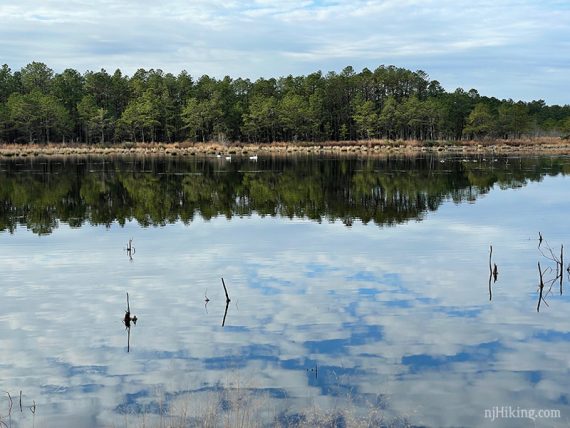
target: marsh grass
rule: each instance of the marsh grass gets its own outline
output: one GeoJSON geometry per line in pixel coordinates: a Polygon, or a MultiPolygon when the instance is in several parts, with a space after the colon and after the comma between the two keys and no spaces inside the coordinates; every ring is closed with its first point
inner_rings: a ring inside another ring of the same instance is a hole
{"type": "Polygon", "coordinates": [[[246,156],[259,153],[266,155],[291,155],[321,153],[383,156],[395,152],[407,154],[421,153],[425,151],[448,152],[452,153],[459,150],[465,153],[479,153],[483,152],[502,153],[539,153],[570,154],[570,142],[561,138],[549,137],[506,140],[489,139],[477,141],[453,141],[431,140],[427,141],[411,140],[384,140],[380,139],[312,142],[300,141],[296,142],[250,143],[223,143],[211,142],[201,143],[189,142],[167,143],[142,143],[124,142],[116,144],[107,143],[90,145],[74,143],[22,144],[0,144],[0,157],[51,156],[86,156],[131,155],[208,156],[227,155],[246,156]]]}
{"type": "MultiPolygon", "coordinates": [[[[178,393],[167,393],[158,389],[151,393],[141,395],[142,399],[128,405],[120,405],[115,408],[116,419],[111,423],[103,425],[115,428],[187,428],[191,427],[210,428],[260,428],[264,427],[281,428],[355,428],[382,427],[406,427],[410,426],[406,418],[387,418],[385,413],[386,403],[380,395],[369,402],[355,399],[351,391],[346,391],[325,405],[319,404],[314,398],[307,398],[304,405],[299,405],[300,398],[294,399],[267,389],[260,388],[251,381],[252,376],[247,377],[239,374],[232,374],[224,384],[178,393]]],[[[34,400],[32,406],[25,404],[19,406],[16,398],[7,394],[5,402],[5,412],[0,411],[0,428],[15,428],[25,426],[35,427],[36,405],[34,400]]],[[[341,390],[342,379],[338,379],[341,390]]],[[[29,401],[24,395],[25,401],[29,401]]]]}
{"type": "Polygon", "coordinates": [[[15,428],[23,426],[29,426],[35,428],[35,417],[37,408],[35,400],[31,400],[20,390],[19,396],[13,396],[7,391],[3,391],[6,398],[4,402],[0,402],[0,424],[0,428],[15,428]]]}
{"type": "Polygon", "coordinates": [[[147,405],[132,409],[133,411],[125,413],[123,421],[112,425],[118,428],[186,428],[190,427],[213,428],[260,428],[264,427],[281,428],[355,428],[382,427],[406,427],[410,425],[405,418],[386,418],[384,404],[377,400],[369,403],[355,402],[350,393],[336,399],[333,405],[321,406],[315,400],[308,398],[304,407],[299,405],[294,399],[286,397],[276,397],[271,391],[257,388],[248,381],[237,377],[217,387],[170,395],[158,392],[147,405]]]}

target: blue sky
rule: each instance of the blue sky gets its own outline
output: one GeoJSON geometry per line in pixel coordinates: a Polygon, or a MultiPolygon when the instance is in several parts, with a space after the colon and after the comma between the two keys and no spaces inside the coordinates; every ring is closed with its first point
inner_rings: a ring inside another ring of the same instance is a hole
{"type": "Polygon", "coordinates": [[[69,67],[80,71],[118,68],[130,75],[139,68],[159,68],[175,74],[184,69],[194,76],[204,75],[256,78],[306,74],[316,71],[338,71],[350,64],[358,71],[365,67],[372,70],[382,64],[423,70],[449,90],[477,88],[482,95],[526,100],[543,99],[550,104],[570,104],[570,3],[566,0],[474,0],[359,0],[355,1],[267,0],[167,0],[160,2],[145,0],[3,0],[0,4],[0,63],[6,63],[15,71],[31,61],[43,61],[58,72],[69,67]]]}

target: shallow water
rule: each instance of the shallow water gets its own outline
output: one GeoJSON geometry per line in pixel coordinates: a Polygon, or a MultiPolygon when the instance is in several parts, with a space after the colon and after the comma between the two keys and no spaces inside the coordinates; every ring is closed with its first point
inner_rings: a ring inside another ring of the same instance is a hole
{"type": "MultiPolygon", "coordinates": [[[[562,244],[570,248],[568,227],[570,158],[507,158],[358,160],[308,157],[235,161],[131,158],[0,162],[0,389],[15,398],[10,420],[13,426],[139,426],[137,416],[176,411],[178,400],[194,403],[200,394],[234,386],[264,392],[272,418],[294,414],[311,405],[326,408],[354,407],[357,413],[377,407],[388,420],[428,426],[567,426],[570,419],[570,336],[568,274],[543,290],[544,299],[537,313],[540,262],[545,281],[557,275],[549,246],[557,258],[562,244]],[[496,408],[559,410],[561,418],[535,419],[508,417],[492,422],[484,412],[496,408]],[[127,333],[123,319],[128,291],[131,311],[139,320],[127,333]],[[489,247],[492,243],[499,278],[489,286],[489,247]],[[231,300],[228,309],[220,277],[224,278],[231,300]],[[134,250],[130,256],[124,249],[132,237],[134,250]],[[21,389],[24,412],[17,406],[21,389]],[[546,239],[539,246],[538,232],[546,239]]],[[[8,401],[0,398],[0,417],[8,423],[8,401]]]]}

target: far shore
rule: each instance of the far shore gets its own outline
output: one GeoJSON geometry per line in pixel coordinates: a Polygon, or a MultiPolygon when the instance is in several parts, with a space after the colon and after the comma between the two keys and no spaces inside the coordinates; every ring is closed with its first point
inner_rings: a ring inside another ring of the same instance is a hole
{"type": "Polygon", "coordinates": [[[490,155],[570,155],[570,140],[550,137],[545,138],[510,140],[461,141],[396,141],[382,140],[360,141],[298,142],[254,143],[219,143],[215,142],[197,143],[190,142],[176,143],[140,143],[96,144],[92,145],[67,143],[31,144],[0,144],[0,158],[19,158],[44,156],[105,156],[128,155],[163,156],[215,156],[222,157],[237,156],[280,156],[317,154],[363,156],[416,155],[431,153],[444,156],[453,155],[490,155]]]}

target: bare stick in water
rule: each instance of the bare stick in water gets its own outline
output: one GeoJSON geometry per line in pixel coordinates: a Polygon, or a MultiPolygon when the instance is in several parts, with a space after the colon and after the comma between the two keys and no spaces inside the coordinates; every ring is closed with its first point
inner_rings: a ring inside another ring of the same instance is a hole
{"type": "Polygon", "coordinates": [[[222,323],[222,328],[223,326],[224,328],[226,319],[229,306],[230,301],[228,299],[226,302],[225,310],[222,323]]]}
{"type": "Polygon", "coordinates": [[[560,294],[562,297],[562,283],[564,279],[564,245],[560,245],[560,294]]]}
{"type": "Polygon", "coordinates": [[[538,313],[540,309],[540,305],[543,298],[543,290],[544,286],[543,279],[543,274],[541,269],[540,262],[538,262],[538,267],[540,280],[539,289],[539,298],[537,307],[537,311],[538,313]]]}
{"type": "Polygon", "coordinates": [[[127,246],[125,249],[131,261],[133,260],[133,257],[131,257],[135,254],[136,250],[135,247],[132,246],[132,244],[133,238],[129,239],[127,246]]]}
{"type": "Polygon", "coordinates": [[[9,410],[8,415],[11,416],[11,413],[13,405],[13,401],[11,395],[6,391],[7,394],[9,399],[9,410]]]}
{"type": "Polygon", "coordinates": [[[228,303],[232,300],[229,297],[225,283],[223,277],[221,278],[222,282],[226,297],[226,302],[228,303]]]}
{"type": "Polygon", "coordinates": [[[491,302],[492,298],[492,288],[491,283],[493,275],[492,264],[491,266],[492,258],[492,245],[490,245],[489,264],[489,279],[488,283],[489,291],[489,299],[491,302]]]}

